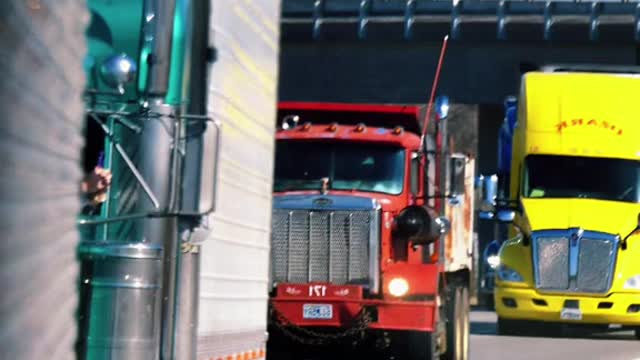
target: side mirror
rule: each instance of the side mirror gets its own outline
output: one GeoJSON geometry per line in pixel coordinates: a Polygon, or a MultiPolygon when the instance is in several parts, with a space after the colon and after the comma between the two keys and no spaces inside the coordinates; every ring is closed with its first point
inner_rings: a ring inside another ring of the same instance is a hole
{"type": "Polygon", "coordinates": [[[515,212],[514,210],[506,209],[502,209],[497,211],[496,215],[496,219],[500,222],[505,223],[511,223],[514,221],[515,217],[515,212]]]}
{"type": "Polygon", "coordinates": [[[465,179],[466,157],[461,154],[453,154],[450,158],[450,169],[451,173],[450,180],[450,196],[455,197],[464,194],[465,190],[465,179]]]}
{"type": "Polygon", "coordinates": [[[188,188],[196,189],[199,191],[191,191],[182,196],[181,212],[202,216],[214,212],[216,204],[218,183],[219,179],[218,174],[218,169],[220,161],[220,146],[222,131],[222,125],[219,121],[213,120],[199,122],[194,122],[188,126],[188,131],[192,133],[199,133],[202,135],[189,137],[186,142],[186,151],[198,155],[185,158],[185,174],[183,180],[183,187],[188,188]]]}
{"type": "Polygon", "coordinates": [[[485,178],[483,186],[483,201],[486,206],[493,208],[495,207],[497,196],[498,178],[495,174],[485,178]]]}
{"type": "Polygon", "coordinates": [[[199,213],[210,213],[215,211],[215,207],[217,195],[218,179],[218,170],[220,161],[221,127],[221,123],[217,121],[209,121],[203,137],[201,161],[201,174],[200,191],[201,197],[198,206],[199,213]]]}
{"type": "Polygon", "coordinates": [[[497,175],[494,174],[489,176],[480,176],[477,184],[480,191],[480,196],[479,215],[480,219],[487,220],[494,219],[495,215],[495,210],[497,195],[498,179],[497,175]]]}

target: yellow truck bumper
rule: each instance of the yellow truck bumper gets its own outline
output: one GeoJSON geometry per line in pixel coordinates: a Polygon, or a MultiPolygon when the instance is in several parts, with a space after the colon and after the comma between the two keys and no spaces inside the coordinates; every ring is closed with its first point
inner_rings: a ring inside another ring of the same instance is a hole
{"type": "Polygon", "coordinates": [[[505,319],[588,324],[616,324],[626,326],[640,326],[640,294],[626,293],[613,293],[606,297],[597,297],[541,294],[532,289],[518,288],[495,287],[495,308],[498,316],[505,319]],[[565,308],[566,300],[573,300],[573,306],[577,305],[580,311],[570,310],[572,319],[563,318],[561,314],[565,308]],[[575,314],[580,314],[576,318],[575,314]]]}

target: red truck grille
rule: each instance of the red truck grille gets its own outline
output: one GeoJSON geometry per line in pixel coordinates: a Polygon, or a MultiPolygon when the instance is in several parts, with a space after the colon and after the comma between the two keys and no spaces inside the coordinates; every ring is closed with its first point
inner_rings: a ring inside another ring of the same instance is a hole
{"type": "Polygon", "coordinates": [[[372,239],[372,226],[378,226],[371,220],[376,212],[368,211],[292,210],[286,209],[277,209],[273,211],[272,224],[272,280],[276,282],[299,283],[326,282],[338,285],[351,284],[370,284],[370,252],[371,240],[378,241],[378,239],[372,239]]]}

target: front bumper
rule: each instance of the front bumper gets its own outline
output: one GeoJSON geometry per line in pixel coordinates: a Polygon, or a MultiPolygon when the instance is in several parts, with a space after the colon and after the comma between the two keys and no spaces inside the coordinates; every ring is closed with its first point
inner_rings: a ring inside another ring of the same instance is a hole
{"type": "Polygon", "coordinates": [[[640,311],[629,311],[635,308],[640,310],[640,294],[624,293],[613,293],[605,297],[574,296],[569,294],[553,295],[538,293],[535,289],[525,288],[513,288],[498,286],[494,290],[495,302],[495,310],[499,317],[507,319],[570,323],[593,324],[616,324],[626,326],[640,326],[640,311]],[[563,319],[561,315],[568,299],[573,304],[569,306],[575,306],[577,302],[581,318],[573,320],[563,319]]]}
{"type": "Polygon", "coordinates": [[[343,299],[324,299],[320,301],[316,299],[289,299],[273,298],[271,304],[287,321],[298,326],[345,328],[349,326],[364,306],[372,313],[373,320],[368,327],[372,329],[397,330],[412,330],[433,332],[437,308],[435,301],[410,301],[362,299],[347,300],[343,299]],[[303,319],[303,308],[304,304],[324,304],[332,306],[334,316],[330,319],[303,319]]]}

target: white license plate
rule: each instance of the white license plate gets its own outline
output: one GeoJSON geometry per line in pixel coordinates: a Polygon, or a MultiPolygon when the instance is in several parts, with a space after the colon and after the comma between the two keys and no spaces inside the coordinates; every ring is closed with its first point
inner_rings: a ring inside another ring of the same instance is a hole
{"type": "Polygon", "coordinates": [[[561,319],[566,320],[582,320],[582,313],[580,309],[570,308],[566,308],[562,310],[560,315],[561,319]]]}
{"type": "Polygon", "coordinates": [[[308,319],[333,319],[333,312],[332,305],[320,304],[303,304],[303,318],[308,319]]]}

